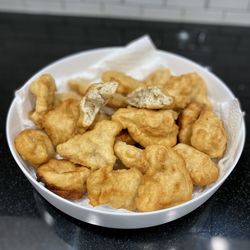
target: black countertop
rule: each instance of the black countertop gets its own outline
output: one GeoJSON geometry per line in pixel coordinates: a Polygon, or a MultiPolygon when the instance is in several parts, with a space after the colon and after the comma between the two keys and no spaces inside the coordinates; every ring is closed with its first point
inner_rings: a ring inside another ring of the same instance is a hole
{"type": "MultiPolygon", "coordinates": [[[[158,48],[183,55],[209,68],[223,80],[239,99],[246,114],[250,109],[250,28],[206,25],[156,22],[130,21],[121,20],[37,15],[6,14],[2,13],[0,19],[0,131],[0,249],[48,249],[166,249],[170,250],[189,249],[209,249],[213,250],[250,249],[250,140],[247,136],[244,151],[235,169],[219,190],[203,205],[191,213],[175,221],[163,225],[145,229],[131,230],[114,230],[90,225],[71,218],[53,207],[34,190],[15,162],[10,152],[6,141],[5,130],[6,115],[15,91],[19,87],[40,68],[61,57],[76,52],[99,47],[124,45],[128,42],[146,33],[150,35],[158,48]]],[[[248,128],[250,120],[246,115],[246,127],[248,128]]]]}

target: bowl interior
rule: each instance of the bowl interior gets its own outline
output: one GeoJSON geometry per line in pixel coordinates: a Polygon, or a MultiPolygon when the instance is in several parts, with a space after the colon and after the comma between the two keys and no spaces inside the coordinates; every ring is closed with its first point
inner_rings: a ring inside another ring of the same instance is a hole
{"type": "MultiPolygon", "coordinates": [[[[79,53],[59,60],[42,69],[26,82],[22,88],[26,89],[28,94],[28,87],[33,80],[39,75],[46,72],[52,74],[58,82],[73,75],[78,74],[88,67],[102,58],[121,48],[108,48],[106,49],[100,49],[79,53]]],[[[223,82],[207,70],[206,69],[191,61],[182,57],[169,53],[161,51],[157,52],[166,60],[166,64],[175,74],[181,74],[194,71],[198,73],[203,77],[207,84],[208,92],[209,97],[218,102],[222,102],[231,100],[235,98],[231,91],[226,86],[223,82]]],[[[18,110],[18,104],[15,98],[10,108],[7,121],[6,128],[8,143],[14,158],[25,175],[34,186],[38,189],[42,189],[46,194],[54,199],[58,199],[62,202],[75,206],[79,206],[83,209],[92,209],[92,208],[85,199],[79,202],[72,202],[65,200],[49,191],[41,184],[36,181],[36,177],[33,170],[21,158],[16,151],[14,145],[14,139],[17,133],[24,129],[18,110]]],[[[241,142],[238,146],[235,152],[236,156],[234,161],[228,169],[227,173],[221,177],[215,184],[208,187],[200,194],[187,203],[191,203],[205,195],[209,195],[210,192],[217,189],[233,169],[239,158],[243,148],[245,137],[245,132],[244,123],[242,123],[241,134],[241,142]]],[[[115,210],[105,206],[100,206],[93,211],[95,211],[112,213],[127,214],[127,212],[122,210],[115,210]]],[[[180,207],[185,206],[186,203],[174,208],[166,209],[165,210],[177,209],[180,207]]],[[[129,214],[139,214],[134,211],[129,214]]],[[[28,109],[24,112],[28,113],[28,109]]]]}

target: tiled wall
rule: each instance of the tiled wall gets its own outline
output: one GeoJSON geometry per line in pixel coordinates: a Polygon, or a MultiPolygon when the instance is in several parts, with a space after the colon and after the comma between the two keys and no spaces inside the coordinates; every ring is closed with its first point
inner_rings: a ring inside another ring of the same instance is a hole
{"type": "Polygon", "coordinates": [[[131,19],[150,20],[175,21],[201,23],[239,25],[250,26],[250,0],[0,0],[0,11],[32,13],[60,14],[67,15],[93,16],[104,17],[111,17],[131,19]]]}

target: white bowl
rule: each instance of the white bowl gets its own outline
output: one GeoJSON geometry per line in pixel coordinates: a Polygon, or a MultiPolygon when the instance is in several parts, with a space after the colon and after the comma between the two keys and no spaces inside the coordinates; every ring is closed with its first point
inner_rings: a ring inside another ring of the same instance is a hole
{"type": "MultiPolygon", "coordinates": [[[[33,186],[47,201],[60,210],[73,217],[85,222],[96,225],[113,228],[143,228],[158,225],[172,221],[185,215],[197,208],[213,195],[231,173],[239,159],[243,149],[245,138],[245,125],[243,121],[240,136],[240,142],[235,152],[235,158],[225,174],[214,184],[209,187],[198,196],[189,201],[178,206],[151,212],[138,213],[134,212],[129,213],[121,210],[114,211],[110,210],[102,210],[85,205],[75,203],[60,197],[50,191],[37,181],[33,172],[21,158],[15,149],[14,142],[14,138],[21,128],[20,121],[17,111],[17,102],[14,98],[9,110],[7,119],[6,130],[8,143],[12,154],[18,165],[24,174],[33,186]]],[[[50,73],[56,78],[63,78],[80,72],[94,62],[97,62],[100,58],[122,48],[104,48],[78,53],[59,60],[41,70],[26,82],[24,86],[28,85],[37,77],[43,73],[50,73]]],[[[221,80],[204,68],[193,62],[180,56],[162,51],[157,51],[164,57],[168,63],[169,68],[177,74],[194,71],[200,74],[206,81],[208,85],[208,93],[213,96],[213,99],[217,101],[223,101],[235,98],[233,94],[221,80]]]]}

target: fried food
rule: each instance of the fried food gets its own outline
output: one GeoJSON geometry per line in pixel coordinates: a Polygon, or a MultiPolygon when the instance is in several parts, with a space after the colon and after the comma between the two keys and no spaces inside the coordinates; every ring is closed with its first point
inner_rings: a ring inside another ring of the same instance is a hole
{"type": "Polygon", "coordinates": [[[204,106],[198,103],[193,102],[189,104],[188,105],[184,110],[183,109],[179,115],[177,122],[179,126],[179,131],[178,138],[181,143],[184,143],[190,145],[190,140],[192,133],[192,128],[193,124],[198,118],[202,110],[203,107],[204,106]]]}
{"type": "Polygon", "coordinates": [[[176,144],[178,131],[178,126],[174,123],[177,118],[177,113],[173,111],[167,110],[162,110],[156,111],[152,110],[140,109],[130,107],[117,110],[112,116],[112,120],[116,121],[122,124],[123,129],[127,129],[131,137],[137,142],[144,147],[154,144],[166,146],[173,146],[176,144]]]}
{"type": "Polygon", "coordinates": [[[129,93],[138,88],[143,87],[145,86],[143,82],[141,81],[139,81],[121,72],[115,71],[107,71],[102,74],[102,81],[105,82],[115,81],[116,82],[119,84],[117,89],[117,93],[123,94],[125,95],[129,93]]]}
{"type": "Polygon", "coordinates": [[[121,125],[119,123],[112,121],[104,120],[97,123],[94,129],[86,132],[82,135],[76,135],[72,138],[66,142],[57,146],[57,152],[63,157],[67,158],[71,161],[78,164],[88,167],[94,170],[100,168],[106,167],[114,165],[116,159],[113,148],[115,140],[115,137],[119,134],[122,129],[121,125]]]}
{"type": "Polygon", "coordinates": [[[160,88],[161,88],[166,85],[171,76],[171,71],[167,68],[161,68],[159,69],[158,69],[153,72],[148,76],[147,77],[144,81],[147,87],[148,86],[156,86],[160,88]]]}
{"type": "Polygon", "coordinates": [[[154,109],[168,109],[172,107],[173,107],[174,102],[174,98],[170,96],[165,95],[158,87],[146,87],[144,88],[139,88],[130,93],[127,98],[127,103],[131,105],[132,106],[139,108],[154,109]]]}
{"type": "Polygon", "coordinates": [[[15,144],[15,148],[22,158],[30,163],[35,167],[46,162],[50,159],[54,157],[55,153],[55,151],[52,143],[48,136],[43,131],[34,129],[25,129],[17,135],[14,142],[15,144]]]}
{"type": "Polygon", "coordinates": [[[135,169],[131,169],[127,170],[124,169],[120,170],[112,170],[109,168],[102,168],[90,174],[87,181],[87,185],[88,195],[90,200],[90,204],[94,206],[102,204],[106,204],[111,206],[114,208],[123,208],[131,210],[136,210],[135,199],[137,192],[139,186],[142,178],[142,175],[139,170],[135,169]]]}
{"type": "Polygon", "coordinates": [[[96,116],[93,122],[89,128],[90,130],[94,128],[97,123],[103,120],[110,120],[111,118],[111,116],[110,116],[105,113],[101,111],[99,111],[96,115],[96,116]]]}
{"type": "Polygon", "coordinates": [[[127,130],[126,131],[125,129],[121,131],[116,137],[116,141],[121,141],[126,143],[130,145],[135,145],[136,143],[130,135],[127,130]]]}
{"type": "Polygon", "coordinates": [[[225,129],[222,122],[214,112],[210,110],[203,110],[198,118],[193,125],[192,128],[191,145],[200,151],[208,155],[212,158],[217,158],[222,157],[226,149],[227,137],[225,129]]]}
{"type": "Polygon", "coordinates": [[[212,105],[208,98],[207,94],[207,90],[206,85],[204,81],[198,74],[194,74],[193,76],[193,80],[195,81],[197,85],[198,91],[194,97],[192,98],[192,102],[195,102],[203,106],[207,109],[212,109],[212,105]]]}
{"type": "Polygon", "coordinates": [[[118,109],[119,108],[123,108],[127,107],[126,97],[123,95],[119,93],[114,93],[110,98],[107,104],[107,106],[108,106],[112,108],[118,109]]]}
{"type": "Polygon", "coordinates": [[[48,189],[62,197],[73,200],[82,198],[82,197],[86,191],[86,181],[91,171],[87,168],[82,166],[78,166],[67,160],[61,160],[51,159],[50,161],[40,166],[37,170],[37,181],[41,181],[45,184],[48,189]]]}
{"type": "Polygon", "coordinates": [[[77,124],[80,114],[79,105],[79,101],[75,99],[68,99],[64,101],[54,109],[45,114],[43,123],[42,124],[47,134],[48,134],[54,145],[57,145],[62,143],[68,140],[78,133],[77,124]]]}
{"type": "Polygon", "coordinates": [[[185,144],[179,143],[173,149],[177,151],[177,153],[181,155],[185,161],[186,165],[187,170],[188,169],[190,176],[192,180],[195,185],[204,186],[208,185],[214,182],[218,179],[219,175],[219,170],[216,164],[211,160],[209,156],[204,153],[201,152],[190,146],[185,144]]]}
{"type": "Polygon", "coordinates": [[[191,179],[187,170],[185,166],[185,163],[181,156],[173,150],[173,149],[158,145],[151,145],[145,149],[144,153],[145,163],[148,164],[146,173],[143,177],[141,184],[139,187],[138,192],[136,199],[136,206],[138,210],[143,212],[152,211],[169,207],[174,206],[189,200],[192,198],[192,194],[193,186],[191,179]]]}
{"type": "Polygon", "coordinates": [[[37,126],[41,127],[41,124],[45,113],[52,109],[54,105],[56,86],[54,78],[49,74],[43,74],[32,82],[30,87],[30,91],[36,98],[35,110],[29,113],[30,118],[37,126]]]}
{"type": "Polygon", "coordinates": [[[72,79],[68,81],[68,85],[71,90],[76,92],[77,93],[82,96],[84,96],[93,83],[90,83],[85,80],[80,78],[75,78],[77,79],[72,79]]]}
{"type": "Polygon", "coordinates": [[[61,92],[59,93],[55,93],[54,107],[56,107],[64,101],[70,99],[74,99],[80,101],[81,97],[81,96],[74,92],[61,92]]]}
{"type": "Polygon", "coordinates": [[[82,99],[80,103],[80,117],[78,121],[78,126],[86,130],[93,122],[95,118],[101,107],[105,105],[108,101],[110,97],[114,94],[117,88],[118,84],[114,82],[106,82],[108,83],[100,84],[96,84],[91,86],[88,90],[86,94],[82,99]]]}
{"type": "Polygon", "coordinates": [[[120,160],[127,168],[135,168],[139,169],[142,173],[145,173],[146,171],[143,160],[142,153],[143,155],[143,150],[134,146],[130,145],[127,144],[127,143],[117,140],[114,146],[114,150],[115,154],[120,160]]]}
{"type": "Polygon", "coordinates": [[[189,104],[198,93],[200,89],[200,85],[199,80],[198,82],[199,76],[195,73],[188,73],[190,74],[186,74],[178,76],[172,76],[169,80],[167,84],[162,88],[163,92],[175,98],[175,103],[174,108],[178,110],[183,109],[189,104]]]}

